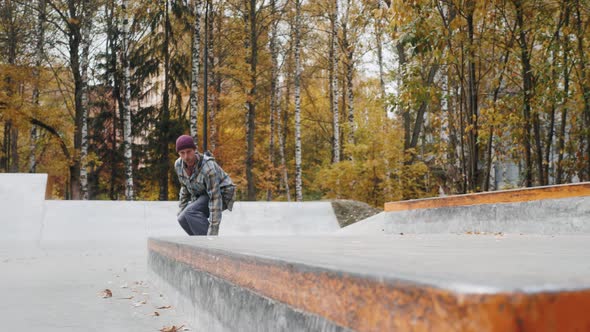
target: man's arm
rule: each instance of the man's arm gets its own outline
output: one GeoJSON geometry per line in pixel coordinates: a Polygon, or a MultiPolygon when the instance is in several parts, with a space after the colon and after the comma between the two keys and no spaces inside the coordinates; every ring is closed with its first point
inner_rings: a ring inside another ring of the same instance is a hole
{"type": "Polygon", "coordinates": [[[220,181],[218,173],[215,166],[213,162],[208,162],[202,167],[206,167],[205,171],[205,180],[207,189],[207,193],[209,198],[210,225],[208,235],[217,235],[218,230],[221,219],[222,209],[222,199],[220,187],[220,181]]]}

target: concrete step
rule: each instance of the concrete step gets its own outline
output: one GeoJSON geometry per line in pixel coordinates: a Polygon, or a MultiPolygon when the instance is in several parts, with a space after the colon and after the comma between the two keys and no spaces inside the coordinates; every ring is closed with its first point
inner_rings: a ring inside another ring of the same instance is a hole
{"type": "Polygon", "coordinates": [[[153,280],[187,317],[193,326],[212,331],[336,331],[345,330],[372,331],[590,331],[590,257],[589,236],[554,236],[412,235],[391,236],[337,237],[227,237],[153,238],[148,241],[148,265],[153,280]]]}
{"type": "Polygon", "coordinates": [[[441,197],[386,203],[384,212],[346,227],[339,231],[338,235],[405,234],[484,233],[542,234],[548,235],[563,234],[590,234],[590,183],[572,184],[530,188],[441,197]]]}

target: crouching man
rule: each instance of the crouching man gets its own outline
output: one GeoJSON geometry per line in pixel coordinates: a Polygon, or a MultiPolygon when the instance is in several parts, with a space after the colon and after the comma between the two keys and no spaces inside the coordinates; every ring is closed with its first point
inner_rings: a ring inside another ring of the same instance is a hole
{"type": "Polygon", "coordinates": [[[208,153],[200,154],[196,151],[196,146],[191,136],[183,135],[176,140],[176,150],[180,157],[175,162],[175,170],[181,185],[179,197],[179,205],[178,222],[188,235],[218,235],[223,209],[232,209],[234,199],[235,187],[231,179],[216,162],[212,155],[208,153]]]}

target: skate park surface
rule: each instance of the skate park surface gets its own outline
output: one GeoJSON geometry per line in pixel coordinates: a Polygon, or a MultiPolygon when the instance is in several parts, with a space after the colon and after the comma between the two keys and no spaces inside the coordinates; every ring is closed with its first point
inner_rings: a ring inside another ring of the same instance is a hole
{"type": "Polygon", "coordinates": [[[281,203],[237,202],[233,212],[224,214],[219,237],[186,237],[176,222],[177,202],[45,201],[45,175],[0,174],[0,291],[5,296],[0,307],[4,330],[49,331],[153,331],[173,325],[193,330],[229,331],[317,330],[332,331],[350,330],[517,331],[590,330],[590,323],[585,313],[590,305],[590,230],[590,196],[583,191],[571,197],[475,206],[461,205],[422,209],[390,210],[341,229],[329,202],[281,203]],[[112,297],[103,298],[104,289],[112,290],[112,297]]]}
{"type": "MultiPolygon", "coordinates": [[[[67,201],[45,200],[46,174],[0,174],[0,292],[4,297],[0,304],[0,315],[3,319],[3,330],[50,331],[157,331],[165,326],[191,326],[173,309],[156,309],[172,305],[147,279],[147,242],[148,236],[186,236],[175,220],[179,202],[67,201]],[[112,290],[112,298],[102,298],[104,289],[112,290]]],[[[224,212],[221,236],[241,235],[297,235],[330,233],[340,228],[328,202],[299,203],[237,203],[230,214],[224,212]],[[316,217],[317,222],[308,222],[316,217]]]]}

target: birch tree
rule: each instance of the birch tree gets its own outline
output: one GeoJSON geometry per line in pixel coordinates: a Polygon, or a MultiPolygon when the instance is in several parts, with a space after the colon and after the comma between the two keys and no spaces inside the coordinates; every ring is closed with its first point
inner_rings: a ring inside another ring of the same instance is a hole
{"type": "MultiPolygon", "coordinates": [[[[45,0],[38,0],[37,3],[38,9],[35,31],[36,46],[35,53],[35,57],[33,73],[34,85],[32,95],[32,103],[34,108],[38,110],[40,104],[39,100],[40,92],[40,72],[44,54],[45,36],[45,19],[46,5],[45,0]]],[[[35,173],[37,164],[36,155],[36,145],[38,138],[38,127],[35,125],[31,125],[30,138],[30,146],[29,169],[29,173],[35,173]]]]}
{"type": "Polygon", "coordinates": [[[340,160],[340,118],[338,104],[338,100],[339,96],[338,91],[338,64],[339,60],[338,49],[338,0],[333,0],[332,5],[333,8],[330,12],[330,23],[331,27],[330,34],[329,63],[330,67],[329,72],[329,79],[330,101],[331,109],[333,117],[333,139],[332,154],[333,158],[332,162],[337,164],[340,160]]]}
{"type": "Polygon", "coordinates": [[[296,181],[296,199],[299,203],[303,200],[302,185],[302,156],[301,133],[301,78],[302,68],[300,51],[301,53],[301,0],[295,0],[296,13],[295,14],[295,29],[294,33],[295,37],[294,46],[295,68],[295,81],[294,85],[295,107],[295,159],[296,181]]]}
{"type": "Polygon", "coordinates": [[[88,124],[89,102],[88,89],[89,91],[88,76],[90,41],[90,32],[92,24],[91,16],[90,1],[88,0],[83,0],[82,7],[81,27],[82,33],[81,46],[82,50],[80,62],[82,87],[81,92],[81,125],[82,123],[81,131],[80,168],[80,191],[81,199],[85,200],[89,200],[88,183],[88,124]]]}
{"type": "MultiPolygon", "coordinates": [[[[379,70],[379,80],[381,96],[380,96],[385,106],[385,100],[386,96],[385,91],[385,75],[383,55],[383,38],[384,34],[383,31],[384,29],[383,18],[385,11],[387,8],[385,2],[382,0],[378,0],[377,14],[375,20],[375,37],[377,54],[377,58],[379,70]]],[[[387,112],[386,106],[384,107],[386,114],[387,112]]]]}
{"type": "Polygon", "coordinates": [[[192,59],[191,81],[190,102],[190,131],[191,135],[195,141],[195,143],[198,147],[198,134],[197,130],[198,112],[198,99],[199,77],[201,30],[201,20],[202,0],[194,0],[193,11],[194,9],[194,23],[192,45],[192,53],[191,51],[192,59]]]}
{"type": "Polygon", "coordinates": [[[128,201],[134,200],[134,191],[132,149],[131,118],[130,100],[131,98],[130,75],[129,52],[130,48],[129,43],[129,25],[128,4],[128,0],[122,0],[123,19],[122,28],[122,45],[121,53],[122,51],[123,83],[124,94],[123,111],[123,143],[125,170],[125,196],[128,201]]]}

